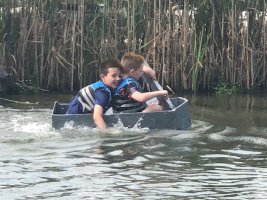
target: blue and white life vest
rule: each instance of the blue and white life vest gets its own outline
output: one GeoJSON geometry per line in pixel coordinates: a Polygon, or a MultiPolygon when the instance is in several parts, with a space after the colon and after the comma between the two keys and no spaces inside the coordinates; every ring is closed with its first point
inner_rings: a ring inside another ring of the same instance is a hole
{"type": "Polygon", "coordinates": [[[147,106],[145,102],[139,102],[133,99],[129,98],[127,94],[126,96],[128,97],[123,96],[120,95],[121,90],[127,85],[132,84],[135,88],[136,86],[137,91],[142,92],[142,88],[139,82],[135,79],[131,77],[127,77],[126,79],[123,79],[118,87],[115,91],[115,94],[112,101],[112,106],[114,111],[117,112],[129,112],[127,113],[134,112],[140,112],[146,108],[147,106]]]}
{"type": "MultiPolygon", "coordinates": [[[[112,97],[110,89],[101,81],[98,81],[94,83],[81,89],[78,94],[78,100],[81,104],[83,108],[83,112],[92,112],[94,108],[95,104],[95,91],[98,89],[102,89],[106,91],[109,95],[109,102],[111,101],[111,97],[112,97]]],[[[107,109],[106,107],[105,109],[107,109]]]]}

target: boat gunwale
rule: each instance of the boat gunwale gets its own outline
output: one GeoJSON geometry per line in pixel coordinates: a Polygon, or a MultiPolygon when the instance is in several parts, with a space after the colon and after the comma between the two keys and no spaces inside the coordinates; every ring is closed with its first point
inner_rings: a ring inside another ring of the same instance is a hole
{"type": "MultiPolygon", "coordinates": [[[[181,97],[174,97],[169,99],[181,99],[182,101],[179,105],[175,106],[175,108],[171,110],[156,111],[148,112],[142,112],[124,113],[116,113],[106,114],[105,112],[104,116],[110,116],[127,115],[145,114],[154,113],[159,113],[174,112],[181,107],[185,105],[184,104],[188,103],[188,99],[181,97]]],[[[83,116],[88,115],[88,116],[92,115],[92,113],[80,114],[69,114],[63,113],[65,114],[58,113],[54,113],[57,104],[59,104],[61,106],[65,106],[70,104],[68,103],[61,103],[57,101],[55,101],[52,112],[52,116],[62,116],[60,115],[67,116],[83,116]]]]}

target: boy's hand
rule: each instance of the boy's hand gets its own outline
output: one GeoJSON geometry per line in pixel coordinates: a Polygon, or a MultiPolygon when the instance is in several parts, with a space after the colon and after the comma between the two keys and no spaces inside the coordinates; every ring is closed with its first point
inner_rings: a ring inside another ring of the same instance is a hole
{"type": "Polygon", "coordinates": [[[161,95],[166,99],[168,99],[168,92],[169,91],[165,90],[160,91],[163,93],[161,95]]]}
{"type": "Polygon", "coordinates": [[[143,68],[143,72],[150,77],[154,79],[156,79],[156,75],[155,71],[146,65],[144,65],[143,68]]]}

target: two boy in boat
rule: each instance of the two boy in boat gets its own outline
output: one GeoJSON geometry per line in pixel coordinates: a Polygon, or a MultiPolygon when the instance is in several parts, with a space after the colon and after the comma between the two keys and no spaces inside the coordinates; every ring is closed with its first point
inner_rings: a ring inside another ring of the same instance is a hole
{"type": "Polygon", "coordinates": [[[141,112],[162,111],[163,107],[157,103],[153,103],[149,105],[146,104],[146,101],[159,96],[167,97],[168,93],[166,90],[147,92],[143,92],[140,84],[138,81],[144,72],[149,76],[154,77],[154,71],[149,67],[144,65],[144,57],[131,52],[129,52],[123,56],[121,62],[115,59],[106,61],[100,64],[99,68],[100,80],[85,87],[80,90],[70,103],[67,114],[78,114],[93,113],[93,118],[94,122],[98,128],[103,129],[107,128],[106,124],[103,118],[103,115],[111,106],[115,112],[141,112]]]}

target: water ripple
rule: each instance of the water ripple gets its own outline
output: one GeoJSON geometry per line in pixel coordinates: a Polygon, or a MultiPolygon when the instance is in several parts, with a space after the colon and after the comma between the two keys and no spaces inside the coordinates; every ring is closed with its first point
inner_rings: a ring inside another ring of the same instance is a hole
{"type": "Polygon", "coordinates": [[[90,128],[67,126],[60,130],[54,130],[51,126],[51,110],[28,111],[0,108],[0,142],[1,146],[0,157],[0,195],[2,199],[16,199],[21,200],[38,199],[184,199],[266,199],[267,194],[266,144],[266,128],[253,127],[245,131],[231,126],[217,126],[211,123],[193,119],[192,129],[186,131],[168,130],[131,130],[118,127],[122,132],[115,134],[99,134],[98,130],[90,128]]]}

